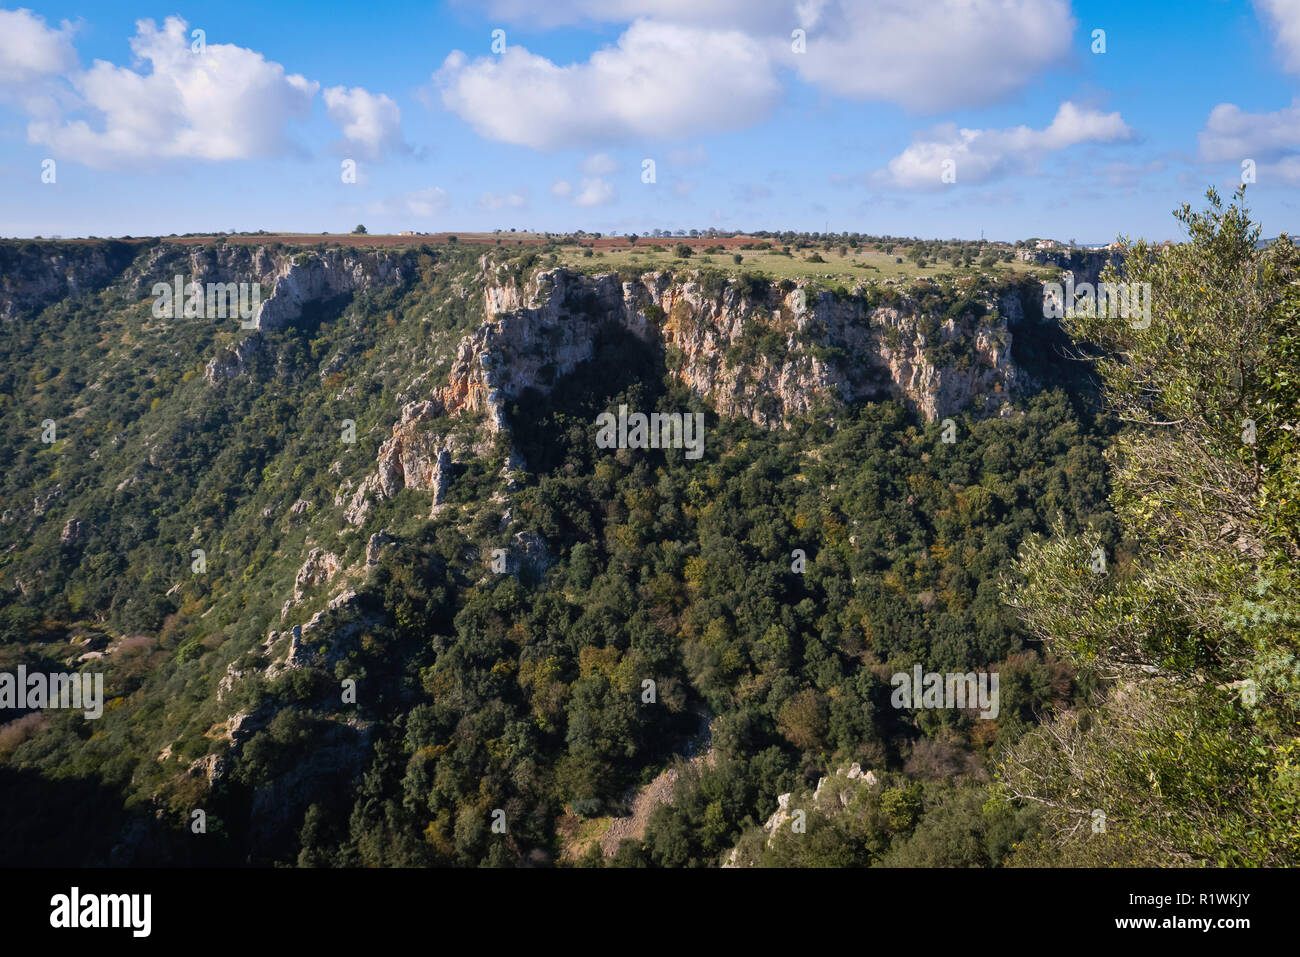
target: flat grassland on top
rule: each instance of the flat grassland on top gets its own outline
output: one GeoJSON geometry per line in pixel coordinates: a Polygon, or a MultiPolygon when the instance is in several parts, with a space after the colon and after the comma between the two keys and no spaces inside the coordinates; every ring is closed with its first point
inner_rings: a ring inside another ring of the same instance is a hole
{"type": "Polygon", "coordinates": [[[841,256],[837,250],[795,250],[788,256],[779,250],[743,250],[732,244],[722,252],[706,254],[701,250],[721,243],[699,240],[690,242],[694,255],[681,259],[673,252],[676,242],[662,245],[664,252],[653,251],[649,242],[595,250],[587,257],[580,246],[564,245],[557,250],[559,261],[565,266],[587,272],[611,272],[630,267],[651,271],[713,267],[728,273],[755,272],[777,279],[818,279],[835,281],[850,285],[861,282],[971,276],[986,273],[1007,277],[1032,273],[1043,275],[1056,271],[1054,267],[1014,260],[983,267],[977,261],[967,268],[947,261],[928,262],[924,268],[909,259],[862,247],[841,256]],[[824,261],[808,261],[814,254],[824,261]],[[741,263],[734,262],[734,255],[741,255],[741,263]]]}

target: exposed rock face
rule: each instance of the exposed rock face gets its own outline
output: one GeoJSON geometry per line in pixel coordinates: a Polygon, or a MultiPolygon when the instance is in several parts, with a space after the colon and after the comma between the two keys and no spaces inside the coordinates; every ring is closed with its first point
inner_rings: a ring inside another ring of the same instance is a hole
{"type": "Polygon", "coordinates": [[[372,534],[367,542],[365,561],[366,568],[378,565],[384,550],[392,546],[396,540],[384,530],[372,534]]]}
{"type": "Polygon", "coordinates": [[[771,847],[779,833],[794,822],[798,813],[808,816],[819,814],[830,817],[849,807],[855,797],[861,792],[875,788],[879,782],[875,774],[870,770],[864,771],[857,762],[846,768],[837,769],[832,775],[820,779],[812,795],[802,790],[797,798],[791,793],[777,795],[777,808],[763,825],[761,845],[747,845],[745,840],[731,850],[722,866],[726,868],[753,866],[758,863],[757,854],[763,846],[771,847]]]}
{"type": "Polygon", "coordinates": [[[148,297],[156,282],[172,282],[178,274],[186,282],[256,284],[258,306],[246,333],[233,346],[208,362],[204,376],[209,383],[243,374],[250,361],[263,346],[259,332],[286,327],[301,317],[305,305],[356,292],[406,282],[415,274],[406,253],[339,249],[290,253],[240,245],[188,246],[165,244],[154,247],[129,285],[133,294],[148,297]]]}
{"type": "Polygon", "coordinates": [[[280,261],[270,280],[269,296],[264,288],[262,303],[255,319],[257,330],[278,329],[290,324],[300,317],[304,306],[308,303],[381,286],[403,284],[411,275],[404,256],[382,253],[362,253],[334,248],[318,253],[298,254],[280,261]]]}
{"type": "Polygon", "coordinates": [[[110,284],[138,253],[140,248],[124,242],[110,241],[98,244],[77,245],[68,243],[45,245],[39,243],[21,244],[0,244],[0,321],[10,321],[22,315],[38,311],[46,304],[96,291],[110,284]]]}
{"type": "Polygon", "coordinates": [[[342,566],[339,557],[319,547],[314,547],[309,553],[306,560],[296,576],[294,588],[294,602],[301,602],[305,596],[308,589],[332,580],[342,566]]]}
{"type": "Polygon", "coordinates": [[[778,808],[764,824],[764,831],[768,833],[768,845],[780,828],[794,817],[789,806],[792,793],[786,793],[777,796],[778,808]]]}
{"type": "MultiPolygon", "coordinates": [[[[330,599],[326,608],[316,613],[305,624],[293,626],[288,632],[289,644],[283,660],[273,660],[264,673],[266,678],[274,679],[291,670],[308,667],[331,668],[353,648],[353,640],[366,629],[374,625],[377,619],[359,612],[357,591],[348,589],[330,599]],[[323,653],[317,650],[316,643],[326,643],[323,653]]],[[[274,659],[277,645],[287,636],[283,633],[272,629],[263,645],[265,655],[274,659]]]]}
{"type": "MultiPolygon", "coordinates": [[[[819,408],[859,399],[897,398],[931,422],[970,408],[984,415],[1006,410],[1022,380],[1010,356],[1011,325],[1025,320],[1018,286],[950,315],[936,317],[896,291],[840,299],[825,291],[810,299],[805,287],[752,286],[747,295],[734,283],[709,292],[698,282],[652,272],[626,283],[614,275],[591,276],[555,269],[537,273],[523,283],[486,276],[483,291],[487,320],[460,341],[446,384],[433,388],[429,398],[409,401],[378,454],[375,471],[356,486],[340,490],[335,499],[349,524],[364,525],[374,504],[407,489],[432,491],[432,516],[444,503],[455,457],[450,438],[429,423],[464,411],[482,415],[488,437],[506,431],[505,404],[532,387],[543,393],[593,355],[601,330],[611,322],[647,342],[665,347],[673,374],[723,416],[744,416],[765,427],[784,425],[819,408]]],[[[509,554],[512,573],[526,567],[544,570],[547,560],[543,542],[516,541],[509,554]]],[[[514,455],[502,478],[508,491],[511,469],[519,464],[514,455]]]]}
{"type": "Polygon", "coordinates": [[[813,795],[813,802],[820,807],[822,803],[822,796],[828,782],[832,785],[830,793],[837,796],[841,807],[847,807],[857,787],[874,787],[877,782],[876,776],[870,770],[863,772],[859,763],[853,763],[846,773],[842,768],[831,777],[821,777],[813,795]]]}
{"type": "Polygon", "coordinates": [[[71,518],[66,523],[61,533],[60,540],[62,544],[69,545],[74,545],[80,543],[84,538],[86,534],[86,527],[82,522],[75,518],[71,518]]]}
{"type": "Polygon", "coordinates": [[[211,283],[248,283],[257,285],[259,305],[250,327],[260,331],[282,328],[298,319],[307,304],[374,288],[405,283],[414,275],[411,258],[406,252],[336,248],[321,250],[277,250],[268,247],[226,243],[197,246],[163,243],[153,247],[129,286],[134,295],[148,297],[155,283],[170,282],[179,274],[184,282],[211,283]]]}
{"type": "Polygon", "coordinates": [[[261,349],[262,341],[259,336],[249,335],[241,339],[231,348],[227,349],[221,354],[209,360],[205,368],[205,380],[210,384],[215,384],[220,378],[232,378],[243,374],[250,360],[261,349]]]}
{"type": "Polygon", "coordinates": [[[204,776],[210,786],[217,784],[226,776],[230,767],[230,757],[228,753],[212,753],[194,761],[189,767],[187,772],[191,777],[204,776]]]}
{"type": "Polygon", "coordinates": [[[440,406],[449,413],[465,409],[486,413],[492,429],[502,429],[505,402],[531,387],[546,393],[554,382],[591,357],[599,327],[612,321],[645,340],[671,347],[675,375],[723,415],[743,416],[769,428],[810,413],[820,404],[893,396],[932,422],[976,404],[991,413],[1009,401],[1018,386],[1017,370],[1010,358],[1010,323],[1023,318],[1019,299],[1012,294],[984,304],[989,313],[982,320],[971,311],[942,319],[924,313],[917,304],[902,296],[893,304],[870,307],[861,299],[839,300],[826,291],[810,301],[802,286],[785,292],[772,286],[748,299],[734,284],[713,295],[693,281],[679,282],[659,272],[625,284],[612,275],[589,277],[558,269],[540,273],[524,285],[488,285],[484,293],[489,319],[462,342],[447,384],[434,394],[440,406]],[[761,335],[771,355],[752,347],[761,335]]]}
{"type": "Polygon", "coordinates": [[[450,452],[442,446],[442,437],[431,433],[422,426],[437,414],[433,402],[424,401],[411,403],[404,407],[401,421],[389,439],[381,446],[378,456],[379,484],[385,497],[390,497],[404,488],[435,491],[435,499],[445,492],[447,478],[445,474],[450,465],[450,452]]]}
{"type": "Polygon", "coordinates": [[[380,491],[381,483],[378,473],[369,476],[359,485],[352,498],[345,508],[344,515],[345,520],[352,525],[363,525],[368,518],[374,499],[380,491]]]}
{"type": "Polygon", "coordinates": [[[382,444],[378,452],[376,472],[366,478],[357,488],[345,512],[345,519],[352,524],[362,524],[368,516],[372,503],[391,497],[404,489],[432,491],[432,507],[434,514],[445,500],[453,466],[451,447],[448,440],[428,429],[428,423],[443,411],[439,402],[426,400],[409,403],[403,408],[402,419],[394,428],[391,437],[382,444]]]}
{"type": "Polygon", "coordinates": [[[241,745],[257,731],[265,727],[274,709],[264,706],[255,712],[239,712],[227,718],[226,731],[226,736],[234,745],[241,745]]]}

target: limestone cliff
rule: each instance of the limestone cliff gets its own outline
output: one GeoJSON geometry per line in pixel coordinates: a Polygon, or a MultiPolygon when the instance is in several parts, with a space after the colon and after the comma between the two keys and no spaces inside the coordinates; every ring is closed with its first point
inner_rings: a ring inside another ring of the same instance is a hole
{"type": "Polygon", "coordinates": [[[198,283],[256,283],[258,288],[260,304],[253,321],[257,330],[266,331],[290,325],[302,315],[303,308],[310,303],[389,285],[399,285],[413,278],[414,268],[410,253],[342,248],[291,251],[269,247],[228,244],[193,246],[163,243],[152,248],[134,272],[129,289],[137,296],[148,296],[154,283],[171,281],[177,275],[198,283]]]}
{"type": "Polygon", "coordinates": [[[840,299],[830,292],[810,293],[801,286],[766,286],[746,292],[733,283],[710,293],[693,276],[678,280],[665,273],[650,273],[627,283],[612,275],[590,277],[560,269],[540,273],[521,285],[513,281],[485,284],[486,323],[463,340],[447,383],[434,396],[446,413],[466,409],[486,413],[494,429],[502,428],[504,402],[531,387],[545,393],[554,382],[591,357],[597,331],[603,323],[616,322],[635,335],[666,347],[672,372],[720,414],[742,416],[771,427],[811,413],[818,404],[893,396],[932,422],[972,406],[989,413],[1002,409],[1020,385],[1010,356],[1011,324],[1022,316],[1018,290],[1011,290],[952,315],[934,316],[906,296],[891,296],[892,302],[873,305],[865,294],[840,299]]]}
{"type": "Polygon", "coordinates": [[[94,244],[70,243],[48,244],[0,244],[0,321],[7,322],[63,299],[95,292],[113,282],[134,257],[136,249],[127,242],[114,241],[94,244]]]}

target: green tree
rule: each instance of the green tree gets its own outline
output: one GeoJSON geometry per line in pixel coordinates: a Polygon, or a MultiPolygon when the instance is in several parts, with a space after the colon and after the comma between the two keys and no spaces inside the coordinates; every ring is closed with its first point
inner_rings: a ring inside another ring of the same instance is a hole
{"type": "Polygon", "coordinates": [[[1300,539],[1293,506],[1279,504],[1294,488],[1298,399],[1296,250],[1285,237],[1264,248],[1246,209],[1244,187],[1227,208],[1212,189],[1207,210],[1194,213],[1186,204],[1177,214],[1189,241],[1159,249],[1136,243],[1120,276],[1112,267],[1102,279],[1135,283],[1151,297],[1122,315],[1078,314],[1067,321],[1077,339],[1101,349],[1097,364],[1111,412],[1123,427],[1108,455],[1112,468],[1112,502],[1125,537],[1120,551],[1108,554],[1096,530],[1035,541],[1023,549],[1004,594],[1033,634],[1077,667],[1101,677],[1104,689],[1091,713],[1068,712],[1021,739],[1002,764],[1002,797],[1044,808],[1047,837],[1029,858],[1094,863],[1210,862],[1222,865],[1293,865],[1300,860],[1300,740],[1300,668],[1297,664],[1296,542],[1300,539]]]}

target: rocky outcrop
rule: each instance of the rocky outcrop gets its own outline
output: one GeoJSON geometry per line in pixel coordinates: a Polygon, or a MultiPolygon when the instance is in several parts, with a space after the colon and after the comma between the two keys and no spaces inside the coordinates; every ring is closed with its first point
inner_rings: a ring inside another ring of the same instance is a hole
{"type": "Polygon", "coordinates": [[[332,580],[341,568],[341,562],[339,557],[319,547],[313,547],[295,578],[293,598],[295,602],[301,602],[309,589],[332,580]]]}
{"type": "Polygon", "coordinates": [[[111,284],[134,259],[141,248],[121,240],[89,243],[0,242],[0,321],[9,322],[21,316],[35,314],[47,304],[95,292],[111,284]]]}
{"type": "Polygon", "coordinates": [[[444,445],[442,438],[425,428],[425,424],[437,415],[437,410],[431,401],[411,403],[404,407],[401,421],[395,428],[391,437],[381,446],[378,456],[378,469],[379,487],[385,497],[390,497],[405,488],[434,491],[435,504],[440,504],[445,494],[450,464],[450,452],[444,445]]]}
{"type": "Polygon", "coordinates": [[[361,482],[345,509],[344,518],[354,526],[364,523],[374,502],[390,498],[404,489],[433,492],[431,515],[436,514],[445,500],[453,469],[452,446],[450,438],[431,431],[428,424],[442,413],[443,407],[439,401],[424,400],[408,403],[403,409],[401,421],[394,427],[392,434],[381,446],[377,456],[376,471],[361,482]]]}
{"type": "Polygon", "coordinates": [[[811,795],[804,791],[797,797],[793,792],[777,795],[777,807],[762,826],[762,841],[757,845],[746,839],[730,851],[722,864],[725,869],[758,864],[757,857],[763,847],[771,847],[783,829],[791,827],[799,820],[807,827],[807,817],[815,813],[830,817],[848,808],[858,794],[876,788],[879,782],[875,774],[870,770],[864,771],[858,763],[853,763],[850,767],[837,769],[832,775],[821,777],[811,795]]]}
{"type": "Polygon", "coordinates": [[[396,540],[384,530],[371,534],[366,547],[365,560],[365,567],[370,568],[378,565],[384,552],[389,549],[395,544],[396,540]]]}
{"type": "Polygon", "coordinates": [[[193,762],[188,769],[188,775],[193,776],[201,776],[205,778],[209,786],[217,784],[224,778],[230,767],[230,762],[226,753],[212,753],[193,762]]]}
{"type": "MultiPolygon", "coordinates": [[[[671,373],[724,416],[743,416],[765,427],[783,426],[820,408],[861,399],[896,398],[931,422],[967,409],[983,414],[1006,412],[1022,381],[1010,354],[1011,326],[1024,321],[1023,290],[1015,286],[974,296],[939,316],[892,288],[858,289],[848,297],[796,284],[702,283],[699,273],[683,278],[651,271],[630,282],[613,275],[588,276],[561,268],[539,272],[522,281],[493,273],[483,261],[485,322],[461,340],[445,383],[403,406],[401,418],[379,450],[375,471],[354,487],[341,488],[334,499],[350,525],[364,525],[374,504],[407,489],[431,491],[431,518],[444,503],[456,453],[447,434],[433,423],[466,412],[482,417],[482,431],[489,438],[506,430],[506,404],[532,388],[544,393],[592,356],[601,331],[611,323],[664,350],[671,373]]],[[[546,566],[545,543],[517,540],[509,551],[512,569],[546,566]]],[[[502,477],[507,490],[519,458],[514,454],[502,477]]]]}
{"type": "Polygon", "coordinates": [[[362,252],[336,248],[314,253],[299,253],[281,260],[269,280],[269,292],[264,288],[262,302],[254,321],[259,331],[281,328],[291,324],[301,316],[304,306],[310,303],[383,286],[404,284],[413,274],[404,255],[381,252],[362,252]]]}
{"type": "Polygon", "coordinates": [[[317,612],[305,624],[293,626],[285,633],[272,629],[263,645],[264,655],[273,659],[264,672],[265,678],[274,680],[289,671],[310,667],[330,669],[345,657],[353,646],[353,640],[363,632],[377,623],[378,619],[360,610],[358,593],[350,587],[331,599],[325,609],[317,612]],[[276,661],[276,650],[287,636],[289,642],[283,658],[276,661]]]}
{"type": "Polygon", "coordinates": [[[629,283],[610,275],[591,277],[558,269],[539,273],[522,286],[512,281],[484,288],[487,321],[461,343],[446,385],[435,392],[436,403],[448,413],[467,409],[486,414],[491,429],[503,429],[505,403],[530,387],[545,393],[559,379],[592,357],[599,328],[610,321],[668,350],[671,372],[722,415],[743,416],[769,428],[811,413],[820,404],[892,396],[931,421],[971,408],[991,415],[1007,404],[1018,388],[1017,370],[1010,357],[1011,323],[1023,317],[1018,295],[991,296],[954,315],[932,316],[905,295],[891,294],[889,304],[877,303],[863,290],[848,299],[794,285],[784,288],[762,284],[744,291],[735,283],[708,292],[695,276],[682,281],[664,273],[648,273],[629,283]]]}
{"type": "Polygon", "coordinates": [[[249,335],[241,339],[232,346],[210,360],[205,367],[205,380],[211,385],[224,378],[232,378],[242,375],[246,370],[251,359],[262,348],[262,340],[259,336],[249,335]]]}
{"type": "Polygon", "coordinates": [[[248,326],[261,332],[281,328],[296,322],[308,304],[371,289],[403,284],[415,276],[411,256],[405,252],[334,247],[321,250],[287,250],[265,246],[219,243],[196,245],[161,243],[153,247],[130,279],[129,292],[137,297],[149,297],[156,283],[172,283],[178,275],[184,282],[256,284],[258,307],[248,326]]]}
{"type": "Polygon", "coordinates": [[[157,283],[172,284],[178,275],[184,282],[257,284],[259,304],[249,326],[260,331],[281,328],[296,321],[309,303],[409,281],[416,274],[410,252],[333,247],[306,251],[219,242],[196,245],[155,241],[140,243],[105,241],[88,243],[0,242],[0,322],[33,313],[49,303],[97,291],[122,280],[127,294],[136,299],[150,298],[157,283]]]}

